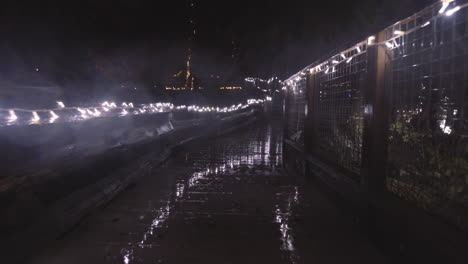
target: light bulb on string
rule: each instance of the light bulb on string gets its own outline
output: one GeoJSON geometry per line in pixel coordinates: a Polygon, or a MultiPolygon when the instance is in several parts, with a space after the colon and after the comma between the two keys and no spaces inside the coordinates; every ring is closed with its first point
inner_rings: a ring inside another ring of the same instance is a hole
{"type": "Polygon", "coordinates": [[[451,16],[455,13],[461,9],[461,8],[460,6],[456,6],[456,7],[446,12],[446,16],[451,16]]]}
{"type": "Polygon", "coordinates": [[[11,122],[16,122],[14,121],[18,120],[18,118],[14,110],[9,110],[9,114],[8,121],[11,122]]]}
{"type": "Polygon", "coordinates": [[[35,124],[38,124],[40,122],[40,118],[38,114],[36,113],[38,112],[33,111],[32,113],[32,117],[31,122],[35,124]]]}
{"type": "Polygon", "coordinates": [[[60,118],[59,117],[55,112],[51,110],[50,113],[49,111],[51,117],[50,119],[50,123],[54,123],[56,119],[60,118]]]}
{"type": "Polygon", "coordinates": [[[439,9],[439,14],[443,14],[453,0],[442,0],[443,4],[442,2],[442,6],[440,10],[439,9]]]}

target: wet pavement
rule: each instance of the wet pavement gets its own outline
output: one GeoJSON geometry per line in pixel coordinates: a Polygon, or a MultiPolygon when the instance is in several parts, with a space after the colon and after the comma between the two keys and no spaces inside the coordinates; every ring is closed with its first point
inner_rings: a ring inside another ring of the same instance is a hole
{"type": "Polygon", "coordinates": [[[32,263],[248,263],[386,263],[386,259],[379,252],[355,227],[349,217],[344,216],[334,203],[310,184],[297,183],[295,178],[281,173],[281,155],[282,149],[281,126],[277,124],[260,123],[247,129],[218,138],[194,142],[177,151],[164,166],[152,168],[132,186],[104,208],[87,218],[76,228],[51,247],[32,259],[32,263]]]}

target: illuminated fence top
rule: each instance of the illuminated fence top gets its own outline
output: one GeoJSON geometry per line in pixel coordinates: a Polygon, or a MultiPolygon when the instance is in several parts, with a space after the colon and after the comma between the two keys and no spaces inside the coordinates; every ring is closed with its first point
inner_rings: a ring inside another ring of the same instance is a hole
{"type": "Polygon", "coordinates": [[[0,108],[0,126],[17,125],[31,125],[48,124],[60,122],[71,122],[87,120],[102,117],[117,117],[148,114],[165,113],[175,111],[183,111],[205,113],[205,112],[224,113],[228,113],[248,108],[249,106],[263,104],[267,100],[259,99],[250,99],[244,104],[233,105],[229,107],[220,107],[192,105],[188,106],[184,105],[176,106],[170,103],[157,103],[143,104],[136,106],[132,103],[123,103],[119,106],[113,102],[103,102],[100,106],[92,107],[66,107],[63,102],[57,102],[57,108],[51,109],[42,109],[38,110],[20,109],[15,108],[11,109],[0,108]]]}
{"type": "Polygon", "coordinates": [[[468,7],[468,0],[443,0],[426,8],[412,16],[402,20],[387,28],[384,30],[395,29],[392,30],[393,36],[387,36],[386,40],[382,42],[376,42],[376,36],[370,36],[367,40],[360,42],[348,49],[338,53],[326,60],[320,63],[312,63],[283,82],[285,84],[290,86],[304,78],[309,73],[316,73],[323,72],[326,74],[336,71],[336,66],[342,63],[349,63],[357,56],[363,52],[363,46],[384,45],[390,50],[400,47],[401,45],[402,36],[409,34],[421,28],[428,26],[436,19],[441,16],[450,17],[457,12],[467,7],[468,7]],[[398,29],[398,25],[407,20],[414,18],[415,16],[419,17],[420,22],[412,28],[406,30],[398,29]],[[433,12],[431,11],[436,9],[439,11],[433,12]]]}

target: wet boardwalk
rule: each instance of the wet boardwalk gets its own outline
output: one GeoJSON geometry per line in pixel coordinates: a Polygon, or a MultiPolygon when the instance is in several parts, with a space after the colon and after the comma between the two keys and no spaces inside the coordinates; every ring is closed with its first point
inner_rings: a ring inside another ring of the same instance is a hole
{"type": "Polygon", "coordinates": [[[234,263],[386,263],[385,258],[355,229],[350,220],[342,215],[335,205],[312,186],[296,183],[295,179],[281,174],[281,127],[269,124],[258,124],[253,127],[219,138],[195,142],[178,151],[164,166],[153,168],[133,186],[119,196],[105,208],[84,220],[82,224],[68,234],[55,245],[33,259],[34,263],[234,263]]]}

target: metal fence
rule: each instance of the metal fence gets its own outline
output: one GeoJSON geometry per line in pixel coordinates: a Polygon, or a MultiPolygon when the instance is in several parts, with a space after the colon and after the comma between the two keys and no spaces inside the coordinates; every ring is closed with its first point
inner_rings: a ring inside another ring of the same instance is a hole
{"type": "MultiPolygon", "coordinates": [[[[428,8],[403,21],[386,29],[385,33],[388,41],[392,41],[393,47],[388,48],[388,60],[391,70],[389,76],[390,110],[389,141],[387,167],[387,189],[406,200],[412,201],[430,212],[442,215],[457,225],[468,231],[468,143],[468,120],[466,116],[468,108],[467,90],[468,86],[468,15],[466,7],[451,16],[439,15],[440,6],[436,5],[428,8]],[[407,33],[395,36],[395,32],[405,32],[407,33]]],[[[458,5],[467,3],[468,1],[457,1],[458,5]]]]}
{"type": "Polygon", "coordinates": [[[298,131],[303,131],[305,144],[301,145],[304,153],[335,169],[361,186],[362,193],[374,193],[373,199],[381,201],[382,193],[389,194],[445,220],[462,229],[468,231],[468,46],[468,0],[440,1],[389,27],[375,35],[319,63],[313,64],[286,80],[287,96],[285,109],[287,137],[293,140],[298,131]],[[306,116],[299,115],[304,104],[306,116]]]}
{"type": "Polygon", "coordinates": [[[325,66],[326,70],[317,72],[317,86],[319,91],[318,110],[318,136],[320,139],[317,143],[318,152],[323,158],[336,164],[358,175],[360,171],[361,163],[361,154],[363,131],[363,90],[367,69],[367,55],[366,51],[367,45],[364,43],[360,43],[353,49],[343,52],[343,56],[337,60],[333,60],[325,66]]]}
{"type": "Polygon", "coordinates": [[[286,124],[285,137],[292,140],[301,146],[304,146],[304,125],[307,106],[306,89],[307,87],[305,78],[298,78],[296,82],[290,84],[290,91],[286,99],[286,104],[288,108],[286,114],[286,124]]]}

